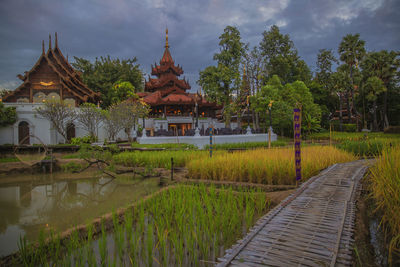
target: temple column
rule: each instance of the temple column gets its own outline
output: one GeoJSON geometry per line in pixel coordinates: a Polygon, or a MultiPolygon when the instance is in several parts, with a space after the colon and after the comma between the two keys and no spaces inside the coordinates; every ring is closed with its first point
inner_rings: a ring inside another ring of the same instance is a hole
{"type": "Polygon", "coordinates": [[[164,106],[164,118],[166,118],[167,117],[166,106],[165,104],[164,106]]]}

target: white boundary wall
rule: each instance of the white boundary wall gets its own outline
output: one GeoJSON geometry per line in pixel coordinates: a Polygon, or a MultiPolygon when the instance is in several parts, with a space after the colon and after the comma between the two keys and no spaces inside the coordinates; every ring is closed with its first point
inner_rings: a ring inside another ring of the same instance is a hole
{"type": "MultiPolygon", "coordinates": [[[[4,103],[4,107],[16,107],[17,114],[18,118],[16,124],[9,126],[0,128],[0,144],[18,144],[18,124],[25,120],[29,125],[29,131],[30,135],[36,136],[46,145],[64,143],[63,137],[54,129],[49,121],[39,116],[35,110],[44,105],[40,103],[4,103]]],[[[140,144],[180,143],[184,143],[197,145],[200,149],[209,143],[209,136],[201,136],[197,137],[191,136],[175,136],[173,137],[154,137],[136,138],[140,144]]],[[[267,134],[247,134],[245,135],[225,135],[213,136],[213,144],[234,143],[257,142],[267,142],[268,138],[267,134]]],[[[162,120],[146,119],[146,127],[154,127],[158,129],[161,123],[175,122],[181,118],[172,117],[162,120]]],[[[199,120],[199,125],[207,129],[211,124],[216,128],[220,128],[224,127],[224,123],[218,123],[210,118],[199,120]]],[[[78,122],[74,122],[75,128],[75,133],[76,137],[83,137],[88,133],[80,126],[78,122]]],[[[99,124],[98,134],[99,142],[104,141],[107,136],[105,129],[99,124]]],[[[127,135],[122,130],[115,138],[127,139],[127,135]]],[[[31,138],[29,144],[41,143],[36,138],[31,138]]],[[[276,133],[271,135],[271,141],[277,141],[276,133]]],[[[142,124],[142,120],[139,120],[139,124],[142,124]]],[[[133,132],[132,137],[137,136],[133,132]]],[[[192,118],[184,118],[188,120],[192,118]]],[[[234,123],[232,126],[235,127],[234,123]]]]}
{"type": "MultiPolygon", "coordinates": [[[[206,145],[210,144],[210,136],[201,136],[197,137],[191,136],[176,136],[174,137],[144,137],[137,138],[138,143],[143,144],[151,144],[174,143],[183,143],[196,145],[198,148],[202,149],[206,145]]],[[[215,144],[235,143],[258,142],[268,142],[268,134],[248,134],[250,135],[244,134],[246,135],[217,135],[212,137],[212,143],[215,144]]],[[[273,132],[271,135],[271,141],[277,141],[277,135],[273,132]]]]}

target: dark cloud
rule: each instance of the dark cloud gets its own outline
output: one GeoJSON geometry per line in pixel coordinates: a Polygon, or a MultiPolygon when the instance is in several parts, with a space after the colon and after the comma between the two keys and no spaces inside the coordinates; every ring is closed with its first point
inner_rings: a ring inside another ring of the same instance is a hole
{"type": "Polygon", "coordinates": [[[163,52],[165,40],[165,27],[168,26],[171,52],[176,62],[184,67],[185,75],[190,81],[193,89],[197,89],[196,81],[200,70],[214,63],[212,59],[213,54],[218,51],[218,38],[227,24],[237,26],[241,33],[243,41],[253,46],[258,44],[264,30],[268,30],[271,25],[277,24],[283,33],[290,35],[301,56],[314,69],[318,49],[325,48],[336,51],[342,37],[349,33],[359,33],[366,42],[368,50],[395,49],[400,48],[400,1],[391,0],[363,0],[359,1],[337,0],[318,1],[304,0],[265,1],[261,0],[246,1],[234,0],[147,0],[139,1],[117,0],[91,0],[87,1],[75,0],[66,1],[58,0],[1,0],[0,5],[0,87],[13,89],[19,84],[16,75],[30,69],[41,54],[41,40],[46,38],[46,48],[48,44],[48,33],[59,32],[59,45],[65,55],[82,57],[93,60],[97,57],[108,55],[121,58],[137,58],[144,72],[149,73],[151,64],[160,60],[163,52]]]}

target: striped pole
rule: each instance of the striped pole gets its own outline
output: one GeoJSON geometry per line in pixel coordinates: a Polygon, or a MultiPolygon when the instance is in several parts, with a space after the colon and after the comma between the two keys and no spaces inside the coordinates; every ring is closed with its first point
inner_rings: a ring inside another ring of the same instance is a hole
{"type": "Polygon", "coordinates": [[[210,158],[212,158],[212,128],[210,127],[209,129],[210,143],[209,149],[210,151],[210,158]]]}

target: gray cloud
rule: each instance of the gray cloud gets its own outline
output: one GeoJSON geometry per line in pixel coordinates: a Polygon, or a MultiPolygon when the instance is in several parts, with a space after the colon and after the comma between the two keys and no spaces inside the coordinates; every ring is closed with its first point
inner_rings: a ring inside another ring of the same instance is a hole
{"type": "Polygon", "coordinates": [[[48,34],[57,31],[59,35],[59,45],[65,55],[83,57],[91,60],[108,54],[112,57],[126,58],[137,57],[143,71],[149,73],[151,64],[160,60],[164,49],[165,27],[169,28],[170,49],[175,61],[184,67],[185,75],[190,81],[193,89],[197,89],[198,71],[214,63],[212,59],[213,54],[218,51],[218,37],[227,25],[236,25],[241,32],[243,41],[253,46],[258,44],[264,30],[268,30],[271,25],[277,24],[283,33],[289,34],[303,59],[313,68],[318,50],[324,48],[336,50],[342,37],[349,33],[359,33],[366,42],[368,50],[395,49],[400,48],[400,2],[393,0],[373,0],[351,1],[345,0],[311,1],[301,0],[269,1],[211,0],[200,1],[190,0],[150,0],[140,1],[116,0],[112,1],[102,0],[83,1],[79,0],[64,1],[60,0],[1,0],[0,5],[0,87],[14,89],[18,84],[16,75],[30,69],[41,54],[41,40],[45,38],[47,47],[48,34]]]}

